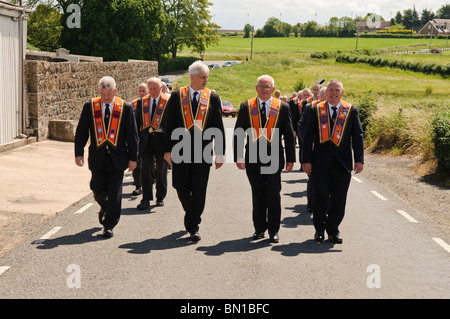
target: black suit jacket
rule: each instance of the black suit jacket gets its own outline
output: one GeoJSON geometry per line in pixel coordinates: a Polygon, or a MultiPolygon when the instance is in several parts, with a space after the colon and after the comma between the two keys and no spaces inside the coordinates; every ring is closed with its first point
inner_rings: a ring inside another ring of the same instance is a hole
{"type": "Polygon", "coordinates": [[[97,149],[95,138],[96,135],[91,102],[90,100],[84,104],[83,108],[76,131],[75,140],[75,157],[84,156],[84,148],[90,136],[91,142],[89,148],[89,154],[88,163],[90,171],[97,170],[102,170],[107,153],[106,146],[108,145],[111,155],[112,161],[116,170],[125,170],[128,166],[128,161],[137,161],[137,129],[132,107],[130,103],[123,103],[123,112],[116,149],[107,142],[97,149]]]}
{"type": "Polygon", "coordinates": [[[156,143],[159,145],[155,145],[155,149],[157,149],[163,152],[163,147],[162,142],[163,138],[159,138],[159,135],[164,133],[166,128],[167,116],[168,101],[167,101],[165,109],[161,119],[161,123],[160,128],[163,132],[162,133],[158,132],[152,134],[158,134],[158,138],[150,133],[148,129],[142,129],[143,124],[142,107],[143,107],[142,98],[139,98],[137,102],[135,110],[136,124],[138,129],[139,135],[139,154],[144,154],[150,142],[151,143],[156,143]]]}
{"type": "MultiPolygon", "coordinates": [[[[212,165],[213,149],[204,151],[207,147],[211,147],[214,139],[216,139],[214,151],[216,155],[225,155],[225,133],[222,119],[221,106],[221,101],[219,95],[211,92],[209,110],[207,116],[204,120],[205,124],[203,132],[197,127],[192,127],[189,131],[185,131],[186,138],[190,137],[190,157],[187,161],[181,163],[199,163],[198,159],[200,157],[194,144],[194,131],[201,134],[202,143],[201,146],[201,164],[212,165]],[[218,133],[215,135],[205,136],[205,132],[210,133],[218,133]],[[217,141],[219,137],[223,141],[217,141]],[[207,130],[214,128],[214,130],[207,130]]],[[[181,88],[171,94],[171,96],[166,107],[167,116],[166,123],[166,130],[164,138],[164,152],[172,152],[173,147],[178,143],[183,143],[183,137],[179,136],[172,137],[172,133],[177,129],[184,129],[184,117],[182,112],[182,108],[180,96],[181,88]]],[[[172,160],[177,164],[174,160],[174,154],[172,154],[172,160]]],[[[180,155],[186,155],[181,150],[180,155]]]]}
{"type": "Polygon", "coordinates": [[[339,148],[330,140],[320,144],[318,114],[317,109],[318,105],[314,105],[308,113],[309,118],[304,135],[302,157],[302,163],[312,163],[313,172],[326,173],[330,170],[335,156],[345,169],[350,173],[353,169],[353,161],[364,163],[364,140],[362,128],[357,107],[353,106],[350,112],[341,142],[339,148]]]}
{"type": "MultiPolygon", "coordinates": [[[[295,143],[293,131],[291,115],[289,106],[286,102],[282,102],[279,112],[279,116],[278,121],[275,127],[278,129],[276,134],[272,137],[272,143],[269,143],[265,137],[261,136],[258,140],[254,141],[251,132],[247,137],[245,148],[245,160],[246,168],[249,169],[259,170],[263,166],[270,166],[272,162],[264,163],[267,162],[259,157],[260,149],[263,146],[263,150],[267,147],[267,155],[272,159],[271,155],[274,151],[278,153],[278,171],[281,171],[284,167],[285,163],[285,159],[284,155],[286,155],[286,161],[294,163],[295,161],[295,143]],[[258,154],[256,162],[252,161],[249,150],[257,150],[258,154]],[[277,139],[278,143],[278,149],[272,149],[273,139],[277,139]],[[282,142],[282,137],[284,137],[284,148],[282,142]],[[262,146],[261,143],[267,144],[262,146]]],[[[235,126],[234,147],[234,161],[236,162],[238,158],[244,158],[243,149],[240,149],[244,142],[241,135],[236,133],[236,129],[240,128],[245,131],[251,127],[251,123],[249,109],[248,101],[241,103],[235,126]]]]}

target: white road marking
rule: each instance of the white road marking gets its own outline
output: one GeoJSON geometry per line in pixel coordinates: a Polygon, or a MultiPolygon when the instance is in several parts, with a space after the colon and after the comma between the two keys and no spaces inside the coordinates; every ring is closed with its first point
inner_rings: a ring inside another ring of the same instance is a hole
{"type": "Polygon", "coordinates": [[[32,244],[40,244],[47,240],[53,235],[61,229],[63,227],[56,227],[54,228],[39,239],[33,242],[32,244]]]}
{"type": "Polygon", "coordinates": [[[87,204],[83,207],[75,212],[74,214],[80,214],[87,210],[89,208],[93,205],[93,203],[89,203],[87,204]]]}
{"type": "Polygon", "coordinates": [[[402,210],[397,210],[398,214],[399,213],[408,220],[413,223],[418,223],[418,221],[414,219],[414,218],[404,211],[402,210]]]}
{"type": "Polygon", "coordinates": [[[449,253],[450,253],[450,244],[449,246],[446,242],[439,238],[432,238],[433,240],[443,248],[449,253]]]}
{"type": "Polygon", "coordinates": [[[371,191],[372,193],[380,199],[386,201],[387,201],[387,199],[377,192],[375,191],[371,191]]]}
{"type": "Polygon", "coordinates": [[[4,273],[4,272],[10,268],[10,266],[0,266],[0,275],[4,273]]]}
{"type": "Polygon", "coordinates": [[[353,176],[352,175],[352,180],[353,178],[356,182],[361,183],[363,182],[358,178],[353,176]]]}

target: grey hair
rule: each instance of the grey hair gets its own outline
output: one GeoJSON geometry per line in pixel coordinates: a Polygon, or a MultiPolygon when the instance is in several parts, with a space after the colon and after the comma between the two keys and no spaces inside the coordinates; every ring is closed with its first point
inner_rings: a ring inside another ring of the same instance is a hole
{"type": "Polygon", "coordinates": [[[271,76],[267,75],[263,75],[259,77],[258,77],[257,81],[257,85],[259,85],[260,81],[264,78],[268,78],[270,79],[272,83],[272,87],[276,86],[275,85],[274,80],[271,76]]]}
{"type": "Polygon", "coordinates": [[[342,92],[344,89],[343,85],[341,81],[337,79],[333,79],[329,81],[327,85],[327,90],[330,84],[336,84],[340,85],[342,92]]]}
{"type": "Polygon", "coordinates": [[[99,82],[99,88],[104,89],[115,90],[116,88],[116,84],[115,80],[112,77],[108,76],[104,76],[106,77],[102,77],[99,82]]]}
{"type": "Polygon", "coordinates": [[[192,64],[189,67],[189,74],[192,75],[196,75],[200,72],[202,72],[208,74],[209,74],[209,69],[207,65],[203,62],[199,60],[197,61],[196,61],[192,64]]]}

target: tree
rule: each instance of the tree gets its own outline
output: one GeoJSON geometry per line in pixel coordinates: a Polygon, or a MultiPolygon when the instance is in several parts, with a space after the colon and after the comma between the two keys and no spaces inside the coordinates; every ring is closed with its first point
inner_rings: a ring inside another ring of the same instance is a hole
{"type": "Polygon", "coordinates": [[[164,18],[165,22],[163,33],[167,36],[168,46],[173,58],[176,58],[178,50],[186,46],[191,48],[193,52],[201,53],[205,51],[207,46],[219,43],[219,38],[217,29],[221,27],[211,21],[211,17],[208,7],[212,4],[206,0],[161,0],[163,11],[166,17],[164,18]]]}
{"type": "Polygon", "coordinates": [[[39,4],[36,8],[30,15],[27,25],[27,42],[39,49],[45,51],[53,52],[60,47],[60,38],[63,27],[60,23],[60,14],[57,9],[45,4],[39,4]]]}
{"type": "Polygon", "coordinates": [[[317,32],[319,28],[318,23],[315,21],[309,21],[301,27],[301,35],[304,37],[312,37],[317,36],[317,32]]]}
{"type": "Polygon", "coordinates": [[[403,11],[403,15],[402,22],[406,29],[414,29],[420,27],[420,20],[418,16],[417,12],[414,7],[413,9],[407,9],[403,11]]]}
{"type": "Polygon", "coordinates": [[[435,14],[430,10],[424,8],[421,13],[420,19],[421,25],[422,26],[423,26],[431,20],[433,20],[435,18],[435,14]]]}
{"type": "Polygon", "coordinates": [[[252,33],[253,28],[254,27],[249,24],[246,24],[244,27],[244,38],[249,38],[250,36],[251,31],[252,33]]]}
{"type": "Polygon", "coordinates": [[[70,49],[73,53],[103,57],[105,61],[136,59],[146,59],[145,53],[157,42],[161,19],[161,5],[159,0],[91,0],[87,1],[77,0],[67,0],[63,5],[63,21],[65,22],[71,13],[66,10],[69,3],[77,3],[81,8],[81,28],[70,28],[65,24],[62,36],[62,43],[65,48],[70,49]]]}
{"type": "Polygon", "coordinates": [[[450,19],[450,4],[443,4],[441,8],[437,10],[436,14],[436,18],[443,19],[450,19]]]}
{"type": "Polygon", "coordinates": [[[398,24],[402,24],[403,22],[402,15],[400,11],[397,11],[395,18],[395,23],[398,24]]]}

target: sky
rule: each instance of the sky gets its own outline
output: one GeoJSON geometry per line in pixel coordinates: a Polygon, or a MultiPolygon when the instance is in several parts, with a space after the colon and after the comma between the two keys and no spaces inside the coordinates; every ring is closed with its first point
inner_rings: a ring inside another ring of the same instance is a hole
{"type": "Polygon", "coordinates": [[[385,20],[389,20],[396,15],[397,11],[403,12],[406,9],[413,8],[414,4],[420,18],[420,13],[424,9],[432,10],[434,13],[446,3],[445,0],[359,0],[355,1],[300,0],[208,0],[213,4],[210,8],[210,12],[213,17],[212,21],[221,26],[221,29],[242,30],[246,23],[253,25],[257,29],[262,28],[267,20],[271,17],[275,17],[292,25],[309,21],[314,20],[323,25],[327,24],[331,17],[336,17],[340,18],[346,16],[353,18],[357,16],[365,16],[368,12],[380,14],[385,20]]]}

